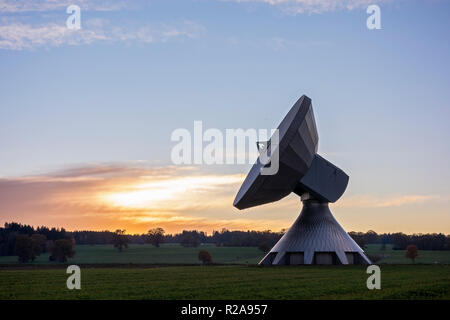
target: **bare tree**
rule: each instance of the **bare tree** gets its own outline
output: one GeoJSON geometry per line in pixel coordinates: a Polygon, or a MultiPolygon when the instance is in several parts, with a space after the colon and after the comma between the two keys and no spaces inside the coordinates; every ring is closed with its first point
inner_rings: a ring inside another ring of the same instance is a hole
{"type": "Polygon", "coordinates": [[[125,231],[127,230],[123,229],[124,230],[117,229],[113,235],[113,243],[114,247],[118,249],[121,252],[124,248],[128,248],[129,238],[125,235],[125,231]]]}
{"type": "Polygon", "coordinates": [[[161,228],[156,228],[148,230],[146,239],[148,243],[150,243],[156,247],[159,247],[162,242],[163,244],[164,239],[164,235],[165,231],[161,228]]]}

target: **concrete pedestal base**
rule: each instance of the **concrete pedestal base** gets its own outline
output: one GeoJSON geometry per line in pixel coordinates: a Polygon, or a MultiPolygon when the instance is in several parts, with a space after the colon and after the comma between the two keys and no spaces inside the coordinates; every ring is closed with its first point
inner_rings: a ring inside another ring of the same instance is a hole
{"type": "Polygon", "coordinates": [[[303,208],[299,216],[295,222],[287,232],[261,261],[259,265],[299,265],[322,264],[326,265],[345,264],[372,264],[363,251],[339,224],[333,216],[329,208],[328,203],[321,202],[316,200],[305,200],[303,203],[303,208]]]}

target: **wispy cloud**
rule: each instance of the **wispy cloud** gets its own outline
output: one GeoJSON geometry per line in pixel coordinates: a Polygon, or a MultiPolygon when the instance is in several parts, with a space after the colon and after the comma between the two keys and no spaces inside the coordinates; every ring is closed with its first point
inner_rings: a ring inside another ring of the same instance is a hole
{"type": "Polygon", "coordinates": [[[126,8],[129,1],[111,0],[23,0],[19,1],[15,0],[0,0],[0,12],[7,13],[39,12],[61,10],[63,10],[69,6],[74,4],[80,6],[83,10],[102,11],[111,11],[126,8]]]}
{"type": "MultiPolygon", "coordinates": [[[[234,197],[244,178],[244,174],[218,173],[210,173],[195,167],[164,166],[160,167],[151,167],[144,164],[105,164],[87,165],[39,175],[10,178],[0,178],[0,222],[15,221],[36,225],[64,226],[70,230],[79,229],[92,229],[96,230],[124,228],[131,232],[143,232],[149,228],[160,226],[171,232],[177,232],[184,229],[198,229],[208,231],[224,228],[235,229],[278,230],[289,227],[300,210],[301,204],[297,196],[290,196],[276,203],[241,211],[232,207],[234,197]]],[[[355,230],[367,228],[367,221],[375,221],[362,213],[369,211],[384,214],[393,210],[400,213],[396,218],[401,219],[421,205],[440,202],[444,207],[449,199],[437,195],[415,194],[404,194],[388,196],[356,195],[345,196],[332,206],[337,212],[353,214],[364,220],[356,227],[350,224],[355,230]]],[[[411,230],[420,231],[423,226],[414,221],[411,230]]],[[[436,224],[433,230],[439,230],[441,226],[436,224]]],[[[377,226],[370,222],[372,228],[377,226]]]]}
{"type": "Polygon", "coordinates": [[[237,216],[232,206],[233,197],[243,178],[241,174],[204,174],[197,169],[186,167],[146,167],[110,165],[97,165],[69,169],[48,174],[16,178],[0,179],[0,220],[5,221],[15,220],[37,225],[42,224],[64,226],[71,229],[85,228],[90,229],[113,229],[121,226],[133,231],[143,231],[152,226],[164,226],[167,230],[178,231],[185,228],[209,230],[225,227],[243,229],[252,227],[263,229],[270,224],[267,220],[247,219],[237,216]]]}
{"type": "Polygon", "coordinates": [[[63,45],[81,45],[90,44],[95,42],[112,43],[120,42],[129,44],[132,43],[147,43],[165,42],[173,40],[193,39],[199,37],[204,29],[201,25],[191,21],[185,21],[175,24],[164,24],[135,26],[131,25],[115,26],[110,24],[107,20],[101,19],[92,19],[85,22],[82,29],[78,30],[72,30],[61,24],[50,23],[42,25],[33,25],[22,23],[9,23],[4,25],[0,25],[0,49],[18,50],[31,49],[42,47],[57,47],[63,45]]]}
{"type": "Polygon", "coordinates": [[[83,29],[78,31],[70,30],[65,26],[54,24],[50,24],[39,26],[34,26],[19,23],[0,26],[0,49],[20,50],[27,49],[31,49],[37,47],[52,47],[59,46],[63,44],[73,45],[88,44],[98,40],[107,40],[107,37],[103,34],[96,33],[95,31],[83,29]]]}
{"type": "MultiPolygon", "coordinates": [[[[144,6],[147,1],[141,0],[72,0],[25,0],[21,1],[13,0],[0,0],[0,12],[7,13],[40,12],[46,12],[65,9],[68,6],[74,4],[79,5],[83,10],[100,11],[113,11],[131,8],[138,8],[144,6]]],[[[290,13],[321,13],[329,11],[360,9],[372,4],[392,2],[394,0],[218,0],[224,2],[253,3],[262,3],[278,7],[290,13]]]]}
{"type": "Polygon", "coordinates": [[[391,0],[221,0],[224,1],[232,1],[240,3],[263,3],[278,7],[288,13],[294,14],[305,13],[320,13],[339,10],[350,10],[364,8],[372,4],[391,2],[391,0]]]}
{"type": "Polygon", "coordinates": [[[149,44],[198,38],[204,31],[204,27],[198,23],[188,20],[183,20],[167,22],[147,22],[139,23],[125,17],[119,21],[113,20],[110,14],[106,19],[104,13],[91,13],[93,12],[125,10],[130,11],[145,7],[149,4],[142,0],[130,0],[126,1],[116,0],[26,0],[22,1],[8,0],[0,0],[0,49],[17,50],[57,47],[64,45],[74,46],[98,43],[149,44]],[[81,7],[81,30],[72,30],[66,27],[66,20],[69,16],[66,12],[66,8],[73,3],[81,7]],[[84,11],[91,11],[89,19],[85,19],[84,11]]]}

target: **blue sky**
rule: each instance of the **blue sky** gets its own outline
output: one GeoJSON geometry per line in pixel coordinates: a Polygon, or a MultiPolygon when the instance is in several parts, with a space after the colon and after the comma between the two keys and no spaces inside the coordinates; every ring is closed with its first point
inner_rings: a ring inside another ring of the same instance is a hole
{"type": "MultiPolygon", "coordinates": [[[[274,128],[301,94],[311,96],[319,132],[319,152],[350,175],[350,184],[344,197],[370,203],[356,208],[336,207],[346,226],[381,231],[450,232],[449,194],[450,190],[449,150],[450,59],[450,3],[446,1],[367,1],[363,0],[305,1],[128,1],[20,1],[20,7],[17,2],[1,0],[0,9],[0,176],[7,180],[30,175],[42,175],[68,168],[112,163],[127,166],[143,159],[150,166],[170,166],[171,132],[177,128],[193,129],[193,120],[202,120],[206,128],[274,128]],[[80,4],[82,29],[68,32],[65,28],[67,4],[80,4]],[[377,3],[381,9],[382,30],[367,30],[367,5],[377,3]],[[384,201],[393,201],[396,205],[376,206],[384,201]]],[[[228,166],[214,169],[223,174],[244,174],[250,166],[228,166]]],[[[297,213],[291,211],[277,225],[288,224],[297,213]]],[[[263,217],[270,220],[276,207],[269,207],[263,217]]],[[[3,221],[16,217],[12,214],[3,214],[3,221]]],[[[205,166],[199,166],[199,172],[212,171],[205,166]]],[[[36,221],[24,216],[25,221],[36,221]]]]}

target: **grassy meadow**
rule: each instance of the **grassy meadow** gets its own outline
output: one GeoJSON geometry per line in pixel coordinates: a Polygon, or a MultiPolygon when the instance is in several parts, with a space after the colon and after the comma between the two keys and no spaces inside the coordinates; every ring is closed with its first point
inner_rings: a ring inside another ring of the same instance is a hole
{"type": "Polygon", "coordinates": [[[140,268],[83,268],[81,272],[81,290],[67,290],[66,285],[67,274],[65,268],[41,269],[9,269],[0,271],[0,299],[450,299],[450,265],[381,265],[381,290],[368,290],[366,286],[366,268],[362,266],[305,266],[297,267],[219,266],[210,266],[179,266],[140,268]]]}
{"type": "MultiPolygon", "coordinates": [[[[68,263],[73,264],[95,264],[99,263],[106,264],[130,264],[200,264],[198,257],[199,250],[206,250],[211,254],[214,263],[225,264],[256,264],[264,255],[257,247],[219,247],[210,244],[202,245],[196,248],[190,247],[183,247],[177,244],[164,244],[157,248],[148,244],[141,245],[133,244],[126,249],[120,252],[111,245],[77,245],[75,249],[76,253],[74,257],[69,259],[68,263]]],[[[0,264],[18,263],[17,256],[8,256],[6,257],[0,257],[0,264]]],[[[48,254],[43,254],[36,259],[34,263],[39,264],[49,264],[48,254]]]]}
{"type": "MultiPolygon", "coordinates": [[[[141,245],[133,244],[129,248],[120,252],[111,245],[77,245],[75,249],[77,254],[67,262],[71,264],[118,264],[200,264],[198,257],[198,252],[203,249],[208,251],[211,255],[214,263],[221,264],[257,264],[265,254],[255,247],[217,247],[212,244],[204,244],[197,248],[187,247],[183,247],[177,244],[164,244],[157,248],[148,244],[141,245]]],[[[366,250],[367,254],[384,256],[377,264],[412,264],[411,260],[404,258],[404,250],[392,250],[392,247],[388,245],[385,250],[381,250],[381,245],[368,245],[366,250]]],[[[416,260],[416,264],[450,264],[450,251],[423,251],[419,250],[419,256],[416,260]]],[[[2,256],[0,259],[0,264],[19,264],[18,260],[16,256],[2,256]]],[[[43,254],[35,260],[34,264],[50,264],[47,254],[43,254]]]]}
{"type": "MultiPolygon", "coordinates": [[[[413,262],[409,259],[405,259],[405,250],[392,250],[392,245],[386,245],[386,249],[384,250],[381,249],[381,245],[374,244],[372,245],[368,245],[365,252],[370,255],[380,255],[384,257],[376,263],[379,264],[410,264],[413,262]]],[[[419,257],[416,258],[415,263],[418,264],[450,264],[450,251],[439,251],[423,250],[419,250],[419,257]]]]}
{"type": "Polygon", "coordinates": [[[197,248],[187,248],[174,244],[165,244],[158,248],[147,245],[132,245],[120,253],[110,245],[77,245],[75,257],[69,260],[67,264],[77,264],[82,266],[82,289],[70,291],[66,287],[66,265],[48,261],[48,254],[42,254],[35,262],[24,265],[17,263],[17,257],[0,257],[0,299],[263,299],[450,299],[450,251],[419,251],[419,257],[413,265],[409,259],[404,258],[404,252],[392,250],[388,245],[384,251],[379,245],[369,245],[366,250],[368,254],[382,255],[383,259],[375,263],[381,266],[381,290],[368,290],[366,286],[367,275],[365,266],[307,266],[261,267],[255,265],[265,255],[255,247],[217,247],[213,245],[203,245],[197,248]],[[196,257],[201,249],[209,250],[215,265],[202,266],[196,257]]]}

